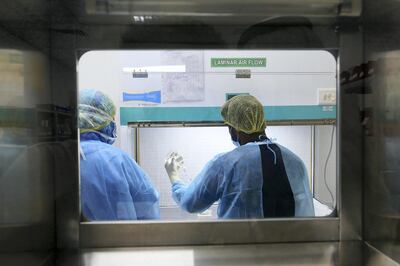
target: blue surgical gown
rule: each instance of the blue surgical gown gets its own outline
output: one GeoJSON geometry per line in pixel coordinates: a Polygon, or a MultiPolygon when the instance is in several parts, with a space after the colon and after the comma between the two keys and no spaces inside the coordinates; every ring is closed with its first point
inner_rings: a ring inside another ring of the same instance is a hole
{"type": "MultiPolygon", "coordinates": [[[[181,182],[175,182],[172,186],[172,194],[174,199],[181,208],[192,213],[197,212],[201,212],[207,209],[215,202],[219,201],[218,210],[218,217],[227,219],[244,218],[263,218],[263,180],[262,165],[259,145],[268,143],[267,142],[253,142],[236,148],[229,152],[217,155],[210,161],[206,165],[192,183],[187,186],[181,182]]],[[[314,216],[314,211],[312,195],[310,190],[307,171],[304,164],[300,158],[288,149],[280,145],[278,145],[281,150],[282,156],[286,171],[293,194],[295,202],[295,217],[305,217],[314,216]]]]}
{"type": "Polygon", "coordinates": [[[147,175],[130,156],[121,150],[99,140],[81,140],[81,144],[82,154],[80,162],[81,182],[81,203],[83,214],[88,220],[124,220],[155,219],[159,219],[159,195],[151,183],[147,175]]]}

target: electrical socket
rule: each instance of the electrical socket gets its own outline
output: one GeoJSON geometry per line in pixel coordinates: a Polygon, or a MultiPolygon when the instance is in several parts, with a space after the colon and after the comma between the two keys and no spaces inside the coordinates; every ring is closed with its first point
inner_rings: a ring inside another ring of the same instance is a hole
{"type": "Polygon", "coordinates": [[[321,105],[336,105],[336,89],[330,88],[324,88],[318,90],[318,104],[321,105]]]}

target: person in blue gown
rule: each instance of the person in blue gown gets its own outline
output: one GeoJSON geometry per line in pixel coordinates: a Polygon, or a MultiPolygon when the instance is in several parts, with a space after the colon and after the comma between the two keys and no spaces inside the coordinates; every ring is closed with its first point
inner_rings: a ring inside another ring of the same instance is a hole
{"type": "Polygon", "coordinates": [[[116,138],[116,125],[114,120],[115,112],[115,106],[109,97],[97,90],[86,89],[80,91],[79,100],[80,155],[81,195],[81,207],[84,218],[91,221],[106,220],[126,220],[159,219],[159,195],[147,175],[129,155],[120,149],[112,146],[116,138]]]}
{"type": "Polygon", "coordinates": [[[191,213],[201,213],[218,201],[218,217],[228,219],[251,218],[290,217],[307,217],[314,216],[313,198],[310,189],[306,167],[300,158],[288,149],[269,140],[265,133],[266,124],[262,105],[255,97],[248,95],[240,95],[232,98],[224,104],[221,110],[221,114],[229,129],[230,136],[236,148],[230,152],[219,154],[209,161],[193,181],[187,185],[180,179],[179,172],[183,164],[183,157],[173,152],[164,164],[172,185],[172,195],[177,204],[184,210],[191,213]]]}

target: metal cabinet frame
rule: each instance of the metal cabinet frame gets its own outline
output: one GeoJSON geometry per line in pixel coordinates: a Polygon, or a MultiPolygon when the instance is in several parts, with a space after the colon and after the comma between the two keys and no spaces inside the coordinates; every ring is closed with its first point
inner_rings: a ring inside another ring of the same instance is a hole
{"type": "MultiPolygon", "coordinates": [[[[336,136],[337,150],[337,205],[336,211],[337,217],[307,218],[273,219],[229,220],[203,221],[149,221],[109,222],[81,222],[79,226],[80,248],[121,247],[145,246],[180,245],[230,244],[293,242],[337,241],[348,238],[353,240],[362,238],[356,232],[352,235],[341,236],[341,232],[352,225],[357,223],[362,215],[357,213],[352,217],[343,220],[342,207],[341,157],[341,126],[340,89],[339,78],[337,78],[337,132],[336,136]]],[[[339,73],[340,58],[336,52],[337,73],[339,73]]],[[[345,194],[347,199],[353,196],[345,194]]]]}

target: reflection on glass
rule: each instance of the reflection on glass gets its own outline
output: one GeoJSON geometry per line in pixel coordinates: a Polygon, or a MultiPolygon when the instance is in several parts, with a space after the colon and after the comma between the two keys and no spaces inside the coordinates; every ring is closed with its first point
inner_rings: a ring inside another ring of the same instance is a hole
{"type": "Polygon", "coordinates": [[[330,215],[336,204],[336,63],[332,55],[324,51],[234,51],[202,50],[148,51],[100,51],[85,53],[79,63],[80,115],[81,206],[85,220],[135,220],[154,219],[175,220],[246,219],[325,216],[330,215]],[[122,70],[127,66],[136,69],[160,65],[167,66],[185,65],[186,72],[148,72],[144,75],[122,70]],[[150,97],[157,91],[157,102],[150,97]],[[238,75],[238,70],[245,70],[246,75],[238,75]]]}
{"type": "Polygon", "coordinates": [[[48,65],[45,56],[39,52],[10,50],[0,50],[0,224],[5,225],[3,229],[15,230],[15,236],[20,232],[25,232],[20,239],[13,239],[14,242],[23,242],[19,247],[34,245],[23,237],[34,238],[33,235],[26,236],[26,232],[22,229],[27,226],[32,234],[40,234],[41,243],[54,241],[51,230],[44,232],[40,228],[46,228],[54,223],[54,178],[58,173],[60,177],[71,176],[71,165],[77,165],[76,161],[72,164],[66,166],[67,169],[61,169],[61,164],[69,162],[74,156],[72,151],[77,143],[63,141],[71,138],[72,130],[71,124],[73,119],[71,113],[71,108],[58,106],[53,104],[49,86],[48,65]]]}
{"type": "Polygon", "coordinates": [[[0,222],[4,224],[16,224],[27,223],[32,220],[32,211],[30,200],[34,198],[35,188],[30,187],[31,183],[28,176],[23,174],[25,174],[28,166],[24,160],[27,159],[24,152],[32,142],[32,136],[34,132],[32,120],[33,120],[33,112],[29,100],[24,99],[26,92],[25,88],[27,75],[26,70],[30,67],[24,62],[29,55],[21,51],[11,50],[0,50],[0,119],[1,123],[0,128],[0,203],[0,222]],[[26,209],[26,211],[21,211],[21,209],[26,209]]]}
{"type": "MultiPolygon", "coordinates": [[[[2,49],[0,53],[0,225],[1,229],[17,236],[24,228],[29,227],[33,237],[36,228],[40,226],[46,227],[52,210],[52,202],[49,198],[51,194],[51,176],[49,164],[49,157],[46,149],[37,145],[40,132],[50,125],[41,125],[41,114],[35,107],[39,104],[37,97],[46,93],[46,76],[42,73],[45,66],[44,58],[41,54],[33,52],[2,49]]],[[[12,248],[15,243],[19,243],[19,247],[28,247],[31,243],[24,238],[26,233],[8,243],[12,248]]],[[[42,243],[46,242],[47,233],[42,235],[42,243]]],[[[48,101],[45,96],[42,101],[48,101]]]]}

